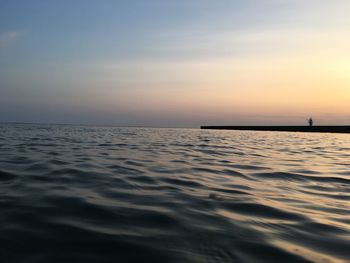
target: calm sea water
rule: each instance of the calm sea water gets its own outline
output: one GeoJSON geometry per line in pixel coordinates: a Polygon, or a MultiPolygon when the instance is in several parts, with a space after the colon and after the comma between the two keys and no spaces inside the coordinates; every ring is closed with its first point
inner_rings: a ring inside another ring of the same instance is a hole
{"type": "Polygon", "coordinates": [[[187,129],[163,129],[2,124],[0,130],[0,262],[290,262],[350,262],[350,135],[259,132],[218,131],[187,129]]]}

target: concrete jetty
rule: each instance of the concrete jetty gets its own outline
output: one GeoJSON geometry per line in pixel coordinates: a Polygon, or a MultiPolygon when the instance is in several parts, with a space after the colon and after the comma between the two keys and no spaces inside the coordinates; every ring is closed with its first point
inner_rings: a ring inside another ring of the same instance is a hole
{"type": "Polygon", "coordinates": [[[350,125],[348,126],[202,126],[199,128],[204,129],[227,130],[232,130],[253,131],[268,131],[291,132],[308,132],[331,133],[350,133],[350,125]]]}

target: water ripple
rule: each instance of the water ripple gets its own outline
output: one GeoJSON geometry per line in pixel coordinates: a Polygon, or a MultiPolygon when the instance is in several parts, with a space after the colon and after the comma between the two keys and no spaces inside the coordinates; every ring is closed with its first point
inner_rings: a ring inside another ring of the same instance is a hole
{"type": "Polygon", "coordinates": [[[146,260],[153,262],[350,262],[350,169],[349,160],[350,135],[259,132],[212,131],[208,130],[129,128],[56,125],[38,125],[2,124],[0,128],[0,251],[2,262],[141,262],[146,260]]]}

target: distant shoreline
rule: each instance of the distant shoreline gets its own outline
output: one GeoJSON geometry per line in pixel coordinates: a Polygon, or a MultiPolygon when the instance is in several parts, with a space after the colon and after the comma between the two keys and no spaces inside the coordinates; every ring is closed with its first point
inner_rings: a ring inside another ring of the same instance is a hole
{"type": "Polygon", "coordinates": [[[296,126],[202,126],[199,128],[204,129],[227,130],[232,130],[255,131],[269,131],[290,132],[307,132],[318,133],[316,132],[323,133],[350,133],[350,126],[296,126]]]}

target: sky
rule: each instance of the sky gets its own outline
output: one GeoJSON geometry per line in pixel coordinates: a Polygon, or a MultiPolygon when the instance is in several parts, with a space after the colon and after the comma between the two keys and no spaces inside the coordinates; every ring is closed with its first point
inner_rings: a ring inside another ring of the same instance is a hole
{"type": "Polygon", "coordinates": [[[197,127],[201,125],[304,125],[311,115],[316,124],[350,124],[350,0],[222,0],[218,1],[200,0],[135,0],[131,1],[97,0],[0,0],[0,122],[68,123],[131,126],[180,127],[197,127]]]}

